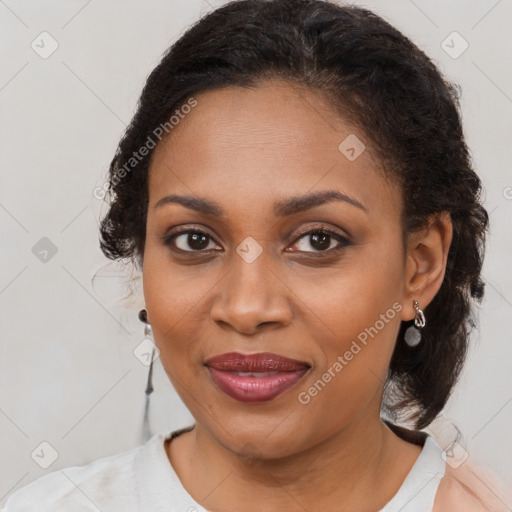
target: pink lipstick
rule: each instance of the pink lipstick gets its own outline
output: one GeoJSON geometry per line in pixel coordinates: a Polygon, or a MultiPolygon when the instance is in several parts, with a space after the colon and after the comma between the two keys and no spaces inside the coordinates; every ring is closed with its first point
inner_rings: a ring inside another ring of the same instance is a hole
{"type": "Polygon", "coordinates": [[[225,393],[235,399],[245,402],[262,402],[270,400],[281,394],[293,386],[306,374],[310,367],[308,363],[284,357],[268,352],[248,355],[232,352],[223,354],[210,358],[205,363],[215,384],[225,393]]]}

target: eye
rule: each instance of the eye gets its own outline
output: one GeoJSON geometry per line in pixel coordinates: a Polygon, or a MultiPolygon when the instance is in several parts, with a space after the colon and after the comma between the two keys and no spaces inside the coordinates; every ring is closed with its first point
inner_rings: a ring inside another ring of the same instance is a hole
{"type": "Polygon", "coordinates": [[[165,244],[171,246],[173,249],[184,252],[204,252],[208,249],[213,249],[213,247],[208,247],[213,240],[209,234],[199,229],[192,229],[183,229],[168,236],[164,236],[163,240],[165,244]]]}
{"type": "Polygon", "coordinates": [[[322,228],[316,228],[300,233],[294,244],[298,246],[300,252],[326,253],[331,254],[351,244],[348,238],[328,229],[322,228]],[[308,246],[313,248],[313,251],[307,250],[308,246]],[[334,244],[337,240],[338,245],[334,244]]]}

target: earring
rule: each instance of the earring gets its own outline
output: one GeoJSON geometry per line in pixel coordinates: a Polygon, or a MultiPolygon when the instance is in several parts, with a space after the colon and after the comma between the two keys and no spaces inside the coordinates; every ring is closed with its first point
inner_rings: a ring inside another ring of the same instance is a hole
{"type": "MultiPolygon", "coordinates": [[[[145,391],[146,397],[142,431],[142,441],[144,442],[150,439],[152,434],[149,425],[149,413],[150,395],[154,390],[152,383],[152,378],[153,364],[155,348],[153,347],[151,354],[151,359],[150,363],[147,383],[145,391]]],[[[138,317],[140,321],[144,323],[144,334],[148,337],[152,335],[152,329],[147,319],[147,311],[143,309],[139,311],[138,317]]]]}
{"type": "Polygon", "coordinates": [[[420,343],[421,339],[421,333],[419,329],[423,328],[426,323],[425,317],[423,311],[420,309],[418,300],[413,300],[413,308],[415,309],[416,313],[414,320],[414,325],[411,325],[406,331],[404,337],[406,343],[411,347],[415,347],[420,343]]]}
{"type": "Polygon", "coordinates": [[[146,309],[142,309],[141,311],[140,309],[138,316],[140,321],[144,323],[145,324],[144,328],[144,332],[145,336],[151,336],[152,334],[152,328],[147,319],[147,313],[146,309]]]}

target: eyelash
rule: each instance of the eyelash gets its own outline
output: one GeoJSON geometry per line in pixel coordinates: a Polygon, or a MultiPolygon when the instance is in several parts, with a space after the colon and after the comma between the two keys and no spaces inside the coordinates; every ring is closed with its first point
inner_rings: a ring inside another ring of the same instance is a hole
{"type": "MultiPolygon", "coordinates": [[[[300,252],[305,253],[313,257],[320,257],[329,256],[343,249],[348,246],[352,245],[349,239],[331,230],[324,227],[316,227],[314,228],[306,229],[298,232],[296,237],[292,245],[295,245],[299,240],[307,235],[318,234],[328,235],[342,244],[340,246],[323,251],[297,251],[300,252]]],[[[208,252],[212,250],[196,250],[184,251],[173,246],[174,239],[179,236],[185,234],[195,234],[204,235],[214,242],[214,238],[204,231],[194,228],[183,228],[171,234],[160,237],[164,244],[170,247],[173,251],[181,253],[193,253],[198,254],[208,252]]]]}

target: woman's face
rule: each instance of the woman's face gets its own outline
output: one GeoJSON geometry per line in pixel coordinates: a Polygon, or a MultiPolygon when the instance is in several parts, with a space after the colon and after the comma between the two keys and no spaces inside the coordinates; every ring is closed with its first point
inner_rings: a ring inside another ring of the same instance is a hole
{"type": "Polygon", "coordinates": [[[405,264],[400,227],[401,193],[381,176],[362,133],[331,114],[332,110],[318,93],[293,87],[285,82],[269,81],[256,89],[230,88],[195,95],[197,102],[155,149],[150,167],[147,230],[143,268],[144,295],[149,318],[165,371],[199,426],[224,446],[240,455],[256,447],[263,457],[278,457],[304,450],[347,428],[363,428],[378,420],[382,389],[401,319],[412,319],[404,294],[405,264]],[[235,352],[246,354],[272,353],[301,362],[294,373],[263,376],[223,376],[231,383],[224,391],[213,378],[215,372],[204,363],[215,356],[235,352]],[[162,200],[168,195],[185,196],[216,205],[215,209],[196,210],[197,204],[162,200]],[[309,204],[303,199],[330,191],[339,195],[309,204]],[[263,393],[277,383],[289,383],[275,396],[263,393]]]}

